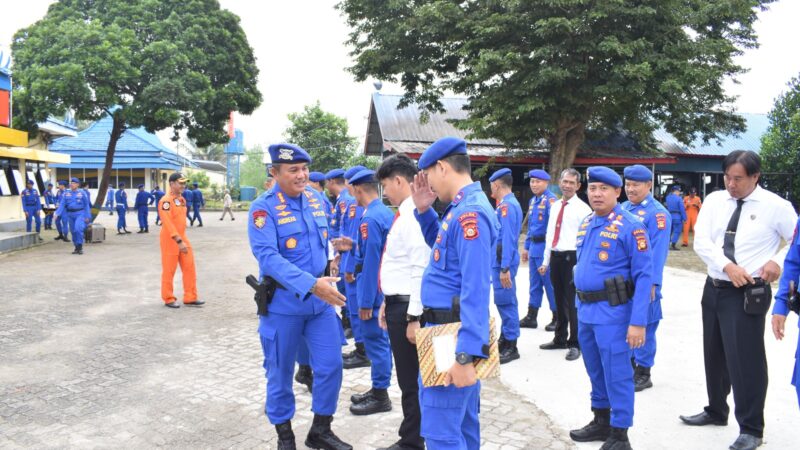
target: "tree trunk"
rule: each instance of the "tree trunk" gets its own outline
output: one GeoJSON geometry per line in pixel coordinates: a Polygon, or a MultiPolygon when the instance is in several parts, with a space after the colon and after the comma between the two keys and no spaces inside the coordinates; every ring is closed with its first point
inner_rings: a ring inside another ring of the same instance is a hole
{"type": "Polygon", "coordinates": [[[551,151],[550,158],[550,174],[553,180],[558,180],[562,171],[571,167],[574,162],[578,149],[585,139],[585,122],[581,122],[569,120],[561,120],[557,125],[556,132],[549,138],[551,151]]]}
{"type": "Polygon", "coordinates": [[[125,124],[124,120],[115,114],[113,117],[113,125],[107,149],[106,157],[103,171],[103,175],[98,186],[98,193],[92,208],[92,222],[96,218],[105,202],[105,198],[108,186],[111,170],[112,172],[113,163],[117,142],[125,131],[125,124]]]}

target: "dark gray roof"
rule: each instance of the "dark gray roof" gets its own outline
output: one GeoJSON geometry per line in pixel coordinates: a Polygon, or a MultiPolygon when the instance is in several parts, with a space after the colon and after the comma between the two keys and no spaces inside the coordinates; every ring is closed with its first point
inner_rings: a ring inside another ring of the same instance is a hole
{"type": "Polygon", "coordinates": [[[751,150],[760,153],[761,143],[761,138],[766,132],[769,126],[769,117],[765,114],[741,113],[746,122],[746,131],[737,136],[731,135],[723,136],[718,140],[711,140],[706,145],[700,137],[687,146],[679,142],[674,136],[662,129],[657,130],[654,135],[660,149],[670,155],[718,156],[723,157],[736,150],[751,150]]]}
{"type": "Polygon", "coordinates": [[[192,162],[193,163],[202,169],[209,171],[220,172],[224,172],[228,171],[225,165],[217,161],[199,160],[193,159],[192,162]]]}

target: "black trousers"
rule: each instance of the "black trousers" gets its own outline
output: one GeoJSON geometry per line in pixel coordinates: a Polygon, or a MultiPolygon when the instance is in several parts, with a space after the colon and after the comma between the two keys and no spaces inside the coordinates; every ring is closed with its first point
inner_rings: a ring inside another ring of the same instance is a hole
{"type": "Polygon", "coordinates": [[[557,321],[554,342],[565,343],[570,347],[579,347],[578,340],[578,330],[577,309],[575,303],[576,292],[573,277],[573,269],[576,263],[576,251],[552,251],[550,259],[550,276],[553,287],[557,312],[557,321]],[[569,338],[567,333],[569,325],[569,338]]]}
{"type": "Polygon", "coordinates": [[[743,307],[744,290],[736,288],[715,288],[709,278],[705,284],[702,301],[703,339],[706,382],[709,404],[704,410],[715,418],[727,420],[729,412],[727,397],[733,387],[735,407],[735,416],[740,427],[740,433],[763,437],[764,419],[763,414],[768,382],[767,363],[764,344],[765,322],[766,314],[758,315],[745,314],[743,307]]]}
{"type": "Polygon", "coordinates": [[[419,389],[418,385],[419,365],[416,346],[410,343],[406,337],[407,322],[406,318],[408,302],[394,302],[387,299],[385,311],[391,349],[393,354],[398,383],[401,391],[401,399],[403,414],[403,419],[399,429],[400,443],[402,448],[424,450],[424,440],[420,435],[421,412],[419,402],[419,389]]]}

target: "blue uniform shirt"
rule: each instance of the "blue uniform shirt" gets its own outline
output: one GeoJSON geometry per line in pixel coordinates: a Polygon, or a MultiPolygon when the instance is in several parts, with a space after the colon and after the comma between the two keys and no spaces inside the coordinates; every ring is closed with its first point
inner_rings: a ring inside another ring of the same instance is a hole
{"type": "MultiPolygon", "coordinates": [[[[309,188],[297,198],[289,198],[276,183],[274,188],[256,199],[251,206],[249,213],[248,230],[249,241],[253,253],[258,262],[261,276],[270,276],[284,287],[277,289],[269,308],[270,313],[292,315],[309,315],[321,313],[330,306],[317,297],[309,294],[318,277],[323,275],[327,262],[328,224],[319,193],[309,188]]],[[[266,318],[261,317],[261,326],[264,326],[266,318]]]]}
{"type": "Polygon", "coordinates": [[[347,190],[342,190],[342,191],[337,198],[334,207],[333,215],[331,219],[331,226],[330,233],[332,238],[336,238],[340,237],[343,231],[343,223],[344,225],[348,206],[348,199],[352,198],[347,190]]]}
{"type": "Polygon", "coordinates": [[[55,196],[55,200],[54,202],[57,209],[63,199],[64,193],[67,191],[65,190],[60,190],[60,189],[56,192],[55,196]]]}
{"type": "Polygon", "coordinates": [[[794,234],[786,257],[784,261],[784,265],[783,272],[780,279],[778,291],[775,295],[775,302],[772,313],[786,316],[789,312],[788,306],[789,290],[789,285],[790,281],[794,281],[795,291],[800,290],[798,284],[800,281],[800,243],[798,240],[798,227],[800,227],[800,219],[798,219],[794,234]]]}
{"type": "Polygon", "coordinates": [[[151,192],[151,193],[153,197],[153,202],[150,204],[153,204],[158,205],[158,204],[161,199],[165,194],[164,192],[157,188],[151,192]]]}
{"type": "Polygon", "coordinates": [[[551,206],[557,199],[556,195],[549,190],[545,190],[542,195],[532,197],[529,202],[527,238],[524,245],[525,250],[529,250],[533,244],[532,239],[534,236],[541,237],[546,237],[547,228],[551,206]]]}
{"type": "Polygon", "coordinates": [[[65,211],[70,213],[83,212],[88,218],[91,213],[89,199],[84,190],[80,189],[74,190],[66,190],[63,195],[62,200],[55,214],[60,217],[64,216],[65,211]]]}
{"type": "Polygon", "coordinates": [[[187,205],[189,206],[193,205],[193,191],[190,189],[185,189],[182,195],[183,196],[185,200],[187,205]]]}
{"type": "Polygon", "coordinates": [[[111,188],[109,188],[107,193],[107,197],[106,201],[109,202],[113,202],[115,198],[115,189],[111,188]]]}
{"type": "Polygon", "coordinates": [[[378,286],[378,279],[382,255],[388,234],[394,220],[394,215],[390,209],[383,204],[380,198],[372,201],[365,210],[359,229],[359,262],[363,268],[358,278],[357,289],[357,300],[360,309],[372,309],[379,308],[383,301],[383,295],[378,286]]]}
{"type": "Polygon", "coordinates": [[[118,189],[115,194],[115,201],[117,206],[123,206],[124,209],[128,209],[127,198],[127,194],[125,190],[123,189],[118,189]]]}
{"type": "Polygon", "coordinates": [[[684,222],[687,220],[687,216],[684,203],[680,196],[674,193],[672,193],[667,196],[666,201],[666,208],[672,216],[673,220],[678,219],[682,222],[684,222]]]}
{"type": "Polygon", "coordinates": [[[45,200],[45,204],[48,205],[55,204],[55,197],[51,190],[46,190],[44,196],[45,200]]]}
{"type": "Polygon", "coordinates": [[[496,214],[482,190],[479,182],[473,182],[460,191],[446,210],[441,225],[432,207],[423,214],[415,213],[426,241],[432,248],[430,263],[423,274],[421,296],[423,307],[448,310],[452,308],[452,299],[456,296],[460,298],[461,327],[459,331],[456,352],[485,358],[489,335],[489,304],[491,284],[491,268],[492,254],[499,235],[499,225],[496,214]]]}
{"type": "Polygon", "coordinates": [[[39,194],[37,189],[30,189],[26,188],[21,192],[21,196],[23,208],[27,211],[39,211],[41,208],[41,202],[39,194]]]}
{"type": "Polygon", "coordinates": [[[343,261],[341,264],[344,273],[354,273],[356,265],[358,264],[358,235],[360,226],[364,211],[363,207],[359,206],[353,197],[351,197],[352,201],[347,206],[347,213],[344,225],[345,230],[342,235],[350,238],[353,242],[353,248],[342,257],[343,261]]]}
{"type": "Polygon", "coordinates": [[[520,259],[518,248],[519,237],[523,220],[521,207],[513,192],[506,195],[497,206],[496,210],[496,214],[500,227],[500,234],[497,242],[494,261],[492,267],[504,269],[519,265],[520,259]]]}
{"type": "Polygon", "coordinates": [[[205,204],[203,195],[201,190],[196,188],[192,190],[192,201],[194,206],[204,206],[205,204]]]}
{"type": "Polygon", "coordinates": [[[575,298],[580,322],[592,324],[619,324],[624,323],[637,326],[646,326],[648,322],[648,312],[652,284],[652,253],[647,231],[641,221],[635,216],[626,211],[618,203],[610,214],[602,217],[591,214],[585,218],[579,228],[576,244],[577,250],[577,263],[575,267],[574,278],[575,288],[580,291],[600,291],[605,289],[603,280],[619,275],[634,283],[634,295],[632,300],[623,305],[611,306],[605,301],[590,303],[584,303],[575,298]]]}
{"type": "Polygon", "coordinates": [[[138,208],[142,207],[146,208],[153,200],[153,195],[145,191],[137,192],[135,200],[134,208],[138,208]]]}

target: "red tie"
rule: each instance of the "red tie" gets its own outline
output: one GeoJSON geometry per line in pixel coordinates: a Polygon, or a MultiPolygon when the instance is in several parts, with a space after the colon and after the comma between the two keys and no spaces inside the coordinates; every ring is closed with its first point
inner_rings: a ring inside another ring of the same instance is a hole
{"type": "MultiPolygon", "coordinates": [[[[387,239],[384,246],[381,257],[379,265],[378,280],[378,288],[382,293],[381,282],[381,278],[380,274],[381,274],[382,263],[388,244],[388,232],[387,235],[387,239]]],[[[389,231],[390,232],[394,225],[400,215],[399,208],[395,214],[392,224],[389,231]]]]}
{"type": "Polygon", "coordinates": [[[551,248],[555,249],[557,245],[559,240],[562,222],[565,208],[567,204],[567,200],[562,200],[562,205],[557,218],[556,226],[554,234],[553,242],[552,243],[551,248]]]}

